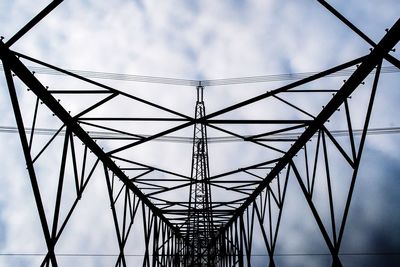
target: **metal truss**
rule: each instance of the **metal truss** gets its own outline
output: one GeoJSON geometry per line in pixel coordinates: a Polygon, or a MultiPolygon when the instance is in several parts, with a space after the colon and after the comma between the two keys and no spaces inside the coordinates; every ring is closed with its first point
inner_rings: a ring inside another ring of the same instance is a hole
{"type": "MultiPolygon", "coordinates": [[[[188,214],[187,222],[183,224],[181,228],[186,229],[186,239],[188,244],[191,244],[190,252],[187,256],[188,259],[185,265],[192,266],[215,265],[213,253],[216,249],[208,250],[208,242],[214,238],[215,232],[215,228],[213,224],[213,218],[211,194],[211,186],[207,181],[210,176],[209,170],[208,153],[207,133],[205,124],[200,123],[196,123],[194,127],[193,144],[191,183],[190,188],[188,214]]],[[[195,120],[206,116],[203,96],[203,86],[197,86],[197,98],[195,112],[195,120]]]]}
{"type": "MultiPolygon", "coordinates": [[[[399,68],[399,60],[389,54],[400,38],[400,21],[396,22],[379,43],[375,43],[325,1],[317,1],[373,47],[369,54],[303,78],[209,114],[204,113],[203,88],[236,81],[202,81],[180,80],[179,84],[196,88],[198,95],[194,117],[165,107],[153,102],[12,50],[11,46],[63,1],[54,1],[7,42],[0,41],[0,54],[35,201],[47,249],[41,266],[59,266],[55,250],[59,240],[94,176],[104,177],[107,189],[119,252],[114,266],[127,266],[126,246],[133,228],[139,228],[144,237],[142,266],[251,266],[255,239],[261,240],[267,254],[269,266],[276,266],[275,255],[289,181],[295,181],[308,207],[332,258],[332,266],[342,266],[340,251],[379,79],[384,59],[399,68]],[[261,148],[267,152],[260,162],[246,166],[234,167],[229,171],[218,174],[210,173],[213,160],[208,153],[208,143],[217,142],[219,138],[207,136],[207,129],[241,141],[243,145],[261,148]],[[191,175],[134,160],[131,156],[138,148],[154,141],[187,141],[193,143],[191,175]],[[40,185],[37,166],[40,161],[50,162],[47,152],[61,136],[63,141],[60,147],[61,161],[57,163],[59,172],[51,217],[46,211],[42,196],[46,188],[40,185]],[[90,90],[51,90],[22,61],[41,66],[91,86],[90,90]],[[245,119],[228,116],[233,112],[263,101],[273,101],[292,111],[291,116],[272,119],[265,114],[256,119],[245,119]],[[160,112],[160,116],[126,116],[108,117],[100,111],[102,107],[119,101],[144,104],[160,112]],[[361,129],[355,130],[353,124],[352,105],[348,99],[372,75],[366,112],[359,115],[364,118],[361,129]],[[58,130],[51,132],[51,138],[33,149],[41,130],[37,128],[40,113],[53,114],[58,130]],[[335,179],[333,173],[339,160],[348,172],[347,187],[340,204],[335,197],[335,179]],[[317,81],[324,82],[338,73],[350,69],[349,77],[335,89],[310,89],[309,85],[317,81]],[[127,122],[163,124],[168,126],[162,130],[148,135],[142,135],[127,127],[127,122]],[[342,134],[348,137],[348,142],[342,143],[328,124],[328,120],[336,120],[338,109],[347,128],[342,134]],[[29,96],[35,100],[28,120],[20,99],[22,86],[29,87],[29,96]],[[309,111],[307,105],[295,100],[300,95],[312,97],[323,96],[316,104],[325,106],[319,111],[309,111]],[[61,205],[66,186],[72,186],[75,193],[69,206],[61,205]],[[328,210],[320,209],[317,185],[324,187],[328,210]],[[60,97],[71,97],[77,107],[73,112],[59,101],[60,97]],[[187,128],[194,129],[194,135],[190,139],[172,135],[187,128]],[[92,96],[97,101],[89,105],[80,100],[84,96],[92,96]],[[251,126],[252,132],[244,134],[237,127],[251,126]],[[218,192],[227,192],[223,199],[214,195],[218,192]],[[73,183],[66,183],[66,179],[72,179],[73,183]],[[60,216],[62,208],[66,216],[60,216]],[[339,214],[337,205],[342,205],[339,214]]],[[[170,80],[173,85],[179,82],[170,80]]]]}

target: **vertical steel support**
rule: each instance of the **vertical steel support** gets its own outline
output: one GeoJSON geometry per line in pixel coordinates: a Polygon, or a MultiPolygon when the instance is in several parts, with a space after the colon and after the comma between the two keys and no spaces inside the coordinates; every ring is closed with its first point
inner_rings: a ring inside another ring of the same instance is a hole
{"type": "Polygon", "coordinates": [[[7,61],[3,60],[4,72],[5,74],[10,96],[18,129],[19,134],[22,147],[26,163],[33,192],[41,224],[47,247],[48,251],[48,255],[51,262],[54,267],[58,266],[56,258],[54,252],[54,245],[51,239],[49,228],[46,217],[38,183],[31,156],[28,142],[27,138],[25,134],[25,129],[23,121],[16,91],[13,80],[11,71],[7,64],[7,61]]]}
{"type": "Polygon", "coordinates": [[[347,219],[348,214],[353,193],[358,172],[359,167],[367,133],[371,115],[379,78],[382,64],[382,61],[378,64],[374,80],[370,99],[365,120],[362,134],[357,155],[355,159],[354,168],[353,174],[347,200],[346,201],[342,222],[339,232],[337,246],[337,250],[339,251],[347,219]]]}
{"type": "Polygon", "coordinates": [[[104,170],[107,187],[110,203],[112,213],[113,217],[114,226],[116,231],[117,239],[119,247],[119,255],[117,261],[116,266],[121,265],[125,267],[126,263],[124,253],[124,248],[122,240],[122,238],[119,227],[118,218],[115,207],[113,192],[112,182],[110,178],[109,172],[106,166],[104,164],[104,170]]]}
{"type": "Polygon", "coordinates": [[[192,164],[189,205],[187,224],[187,243],[191,245],[187,264],[191,266],[201,266],[214,265],[214,253],[215,247],[208,247],[208,243],[212,239],[214,230],[211,206],[211,191],[210,184],[207,180],[209,176],[208,150],[207,139],[206,125],[200,121],[205,115],[205,107],[203,97],[203,86],[197,86],[197,99],[195,109],[195,118],[198,122],[194,126],[192,164]]]}

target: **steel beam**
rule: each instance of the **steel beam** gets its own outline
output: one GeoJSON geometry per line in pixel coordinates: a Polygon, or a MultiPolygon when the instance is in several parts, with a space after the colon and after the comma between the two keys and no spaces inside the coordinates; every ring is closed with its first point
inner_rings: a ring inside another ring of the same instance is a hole
{"type": "Polygon", "coordinates": [[[86,132],[77,122],[58,102],[46,89],[40,82],[26,67],[4,43],[0,41],[0,59],[18,76],[20,80],[28,86],[40,99],[67,127],[73,133],[102,161],[104,165],[116,175],[146,206],[148,206],[151,211],[168,225],[172,229],[178,237],[181,237],[179,230],[172,224],[169,221],[163,214],[161,210],[154,205],[129,179],[124,173],[91,137],[86,132]]]}
{"type": "Polygon", "coordinates": [[[219,232],[214,241],[215,242],[222,232],[226,231],[243,213],[268,185],[291,161],[302,148],[323,125],[330,117],[374,69],[380,62],[398,42],[400,38],[400,19],[399,19],[376,46],[369,55],[365,57],[363,61],[360,65],[338,91],[331,100],[308,127],[288,151],[282,157],[275,166],[260,184],[247,199],[242,206],[237,209],[228,223],[218,231],[219,232]]]}
{"type": "MultiPolygon", "coordinates": [[[[323,6],[352,30],[373,47],[376,47],[376,43],[358,28],[339,12],[332,6],[330,4],[323,0],[316,0],[323,6]]],[[[396,58],[389,54],[387,54],[383,57],[395,66],[400,69],[400,61],[396,58]]]]}
{"type": "Polygon", "coordinates": [[[52,239],[48,224],[38,183],[31,156],[27,138],[24,131],[24,125],[22,116],[15,87],[13,80],[11,71],[7,64],[3,59],[4,65],[4,69],[7,83],[12,104],[17,125],[25,159],[34,196],[35,201],[39,216],[40,221],[46,244],[48,251],[48,253],[44,261],[50,260],[53,266],[56,267],[58,266],[56,258],[54,252],[54,243],[52,239]]]}
{"type": "Polygon", "coordinates": [[[59,5],[64,0],[54,0],[47,6],[37,15],[30,21],[19,31],[8,41],[6,42],[6,46],[9,47],[11,46],[36,25],[38,23],[47,15],[59,5]]]}

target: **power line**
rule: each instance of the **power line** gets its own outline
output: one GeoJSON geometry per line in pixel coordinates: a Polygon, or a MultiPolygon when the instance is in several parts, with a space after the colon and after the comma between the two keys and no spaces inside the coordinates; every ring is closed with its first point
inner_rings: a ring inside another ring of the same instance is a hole
{"type": "MultiPolygon", "coordinates": [[[[109,253],[111,254],[99,253],[56,253],[55,255],[58,257],[117,257],[121,254],[117,254],[109,253]]],[[[339,256],[400,256],[400,252],[352,252],[348,253],[344,252],[345,253],[339,253],[339,256]]],[[[287,257],[308,256],[331,256],[331,253],[276,253],[273,257],[287,257]]],[[[0,253],[0,256],[7,257],[7,256],[12,257],[28,257],[32,256],[34,257],[41,256],[46,256],[46,253],[0,253]]],[[[125,257],[140,257],[145,256],[145,254],[124,254],[125,257]]],[[[265,257],[269,257],[269,254],[251,254],[251,256],[265,257]]],[[[237,254],[229,254],[229,256],[240,256],[237,254]]],[[[153,256],[151,253],[149,256],[153,256]]],[[[175,256],[174,254],[169,256],[175,256]]]]}
{"type": "MultiPolygon", "coordinates": [[[[68,69],[67,71],[87,78],[92,78],[112,80],[117,80],[135,82],[151,83],[172,85],[191,86],[195,86],[199,83],[197,80],[183,79],[152,76],[137,75],[116,73],[102,72],[91,71],[79,70],[72,70],[68,69]]],[[[55,70],[47,67],[35,66],[26,66],[33,72],[39,74],[47,75],[51,75],[70,76],[55,70]]],[[[1,68],[3,66],[0,62],[1,68]]]]}
{"type": "MultiPolygon", "coordinates": [[[[95,131],[89,131],[90,136],[94,139],[126,139],[139,140],[142,138],[147,138],[152,135],[139,134],[135,134],[134,137],[130,135],[115,132],[95,131]]],[[[367,130],[367,135],[379,135],[396,134],[400,133],[400,127],[386,127],[382,128],[371,128],[367,130]]],[[[154,140],[154,141],[178,143],[193,143],[192,137],[178,136],[164,136],[154,140]]],[[[243,139],[231,136],[220,136],[218,137],[208,137],[207,139],[209,143],[213,143],[236,142],[243,141],[243,139]]],[[[59,130],[48,128],[35,128],[34,133],[38,135],[47,135],[51,136],[55,134],[59,130]]],[[[303,133],[300,132],[293,133],[279,133],[271,135],[270,142],[274,138],[296,138],[303,133]]],[[[17,127],[9,126],[0,126],[0,133],[18,133],[17,127]]],[[[333,130],[329,132],[335,136],[341,137],[349,134],[347,130],[333,130]]],[[[353,136],[360,136],[364,130],[361,129],[353,129],[353,136]]],[[[29,134],[32,132],[32,128],[26,128],[25,133],[29,134]]],[[[65,131],[60,131],[59,135],[61,136],[65,135],[65,131]]],[[[244,136],[245,138],[251,136],[244,136]]]]}
{"type": "MultiPolygon", "coordinates": [[[[150,83],[185,86],[195,86],[199,85],[208,86],[216,86],[253,83],[261,83],[279,81],[286,81],[303,79],[316,74],[319,72],[307,72],[291,73],[271,75],[266,75],[242,77],[216,79],[198,80],[173,78],[150,76],[126,74],[105,72],[101,72],[80,70],[66,70],[69,72],[88,78],[126,81],[135,82],[150,83]]],[[[39,66],[26,66],[32,71],[38,74],[49,75],[57,75],[68,76],[68,75],[47,67],[39,66]]],[[[324,77],[338,77],[349,76],[357,69],[351,68],[336,72],[324,77]]],[[[396,66],[386,66],[381,68],[381,73],[395,73],[400,71],[396,66]]],[[[369,74],[375,74],[374,70],[369,74]]],[[[0,67],[4,66],[0,62],[0,67]]],[[[3,71],[2,67],[0,71],[3,71]]]]}
{"type": "MultiPolygon", "coordinates": [[[[255,83],[259,83],[279,81],[285,81],[298,80],[306,78],[319,73],[320,72],[302,72],[298,73],[294,73],[271,75],[253,76],[247,77],[233,78],[219,79],[207,80],[201,81],[202,85],[207,86],[214,86],[229,85],[240,84],[255,83]]],[[[349,76],[357,69],[351,68],[352,69],[347,69],[336,72],[324,77],[338,77],[349,76]]],[[[381,73],[391,73],[400,72],[398,68],[394,66],[381,67],[381,73]]],[[[375,71],[371,71],[370,75],[375,73],[375,71]]]]}

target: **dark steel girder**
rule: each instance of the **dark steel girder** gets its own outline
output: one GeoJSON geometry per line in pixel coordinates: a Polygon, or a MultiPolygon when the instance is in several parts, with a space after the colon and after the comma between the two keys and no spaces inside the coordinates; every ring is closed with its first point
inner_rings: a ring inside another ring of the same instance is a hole
{"type": "MultiPolygon", "coordinates": [[[[323,0],[316,0],[347,26],[362,38],[369,44],[373,47],[376,47],[376,43],[365,34],[358,28],[339,12],[332,6],[330,4],[323,0]]],[[[398,68],[400,68],[400,61],[396,58],[389,54],[387,54],[383,57],[388,61],[398,68]]]]}
{"type": "Polygon", "coordinates": [[[398,42],[400,39],[400,18],[375,47],[354,72],[333,97],[325,107],[311,123],[289,150],[280,158],[276,165],[240,207],[236,209],[228,223],[223,226],[219,231],[214,240],[210,243],[211,247],[217,243],[219,238],[244,212],[256,199],[269,184],[287,165],[291,163],[293,158],[309,140],[323,125],[340,106],[353,92],[383,59],[398,42]]]}
{"type": "Polygon", "coordinates": [[[170,227],[178,237],[181,237],[179,230],[164,216],[162,211],[158,208],[137,188],[117,165],[113,161],[110,156],[105,153],[77,122],[58,102],[46,89],[41,83],[5,44],[0,40],[0,58],[8,68],[10,68],[22,82],[28,86],[31,90],[65,125],[73,133],[100,159],[107,168],[115,173],[115,174],[150,210],[170,227]]]}
{"type": "Polygon", "coordinates": [[[38,14],[22,28],[6,43],[6,46],[9,47],[13,45],[16,42],[24,35],[29,31],[46,16],[56,8],[63,0],[54,0],[47,6],[38,14]]]}

